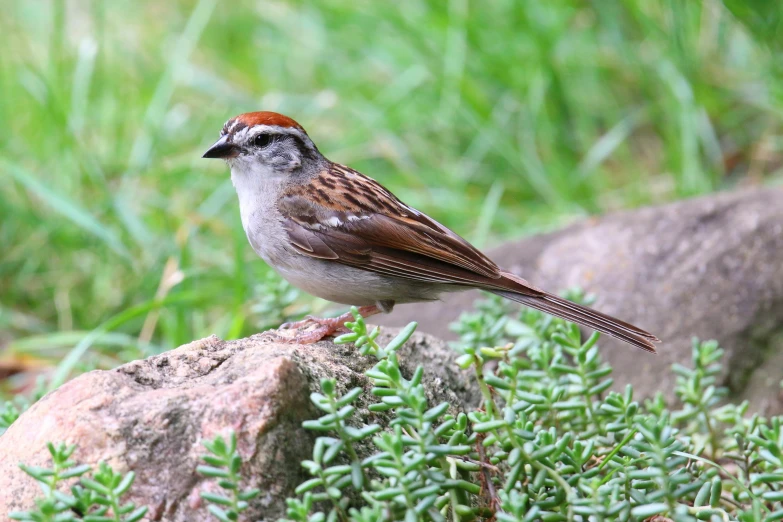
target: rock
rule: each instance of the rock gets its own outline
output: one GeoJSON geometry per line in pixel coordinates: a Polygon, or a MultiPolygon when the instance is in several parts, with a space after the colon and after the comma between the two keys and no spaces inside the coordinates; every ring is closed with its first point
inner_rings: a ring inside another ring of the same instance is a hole
{"type": "MultiPolygon", "coordinates": [[[[754,407],[766,407],[768,412],[783,412],[778,382],[783,378],[783,359],[770,350],[772,337],[783,330],[783,187],[719,194],[662,206],[619,213],[585,221],[555,232],[506,244],[489,253],[496,262],[551,292],[578,286],[599,296],[595,308],[650,330],[665,342],[659,346],[660,356],[649,356],[607,336],[601,339],[602,353],[615,369],[615,383],[619,388],[633,382],[639,396],[648,396],[659,390],[671,397],[675,377],[670,370],[672,363],[690,364],[692,337],[718,340],[724,351],[725,380],[737,398],[744,398],[743,391],[753,381],[754,407]],[[760,401],[759,383],[768,390],[764,401],[760,401]],[[761,367],[765,373],[763,381],[753,373],[761,367]]],[[[470,310],[478,292],[448,295],[443,302],[399,306],[392,315],[377,320],[380,324],[400,325],[414,319],[420,322],[420,330],[445,339],[454,338],[447,325],[463,311],[470,310]]]]}
{"type": "MultiPolygon", "coordinates": [[[[307,477],[299,462],[311,456],[314,434],[301,428],[302,421],[319,416],[308,399],[311,392],[318,390],[321,377],[335,377],[341,393],[358,385],[370,389],[363,372],[374,364],[374,358],[360,356],[352,346],[337,346],[328,341],[304,346],[273,342],[264,334],[245,339],[225,342],[213,336],[145,360],[132,362],[110,371],[94,371],[80,376],[41,399],[19,418],[0,439],[0,513],[31,508],[41,489],[17,467],[18,462],[39,466],[51,466],[45,444],[49,441],[79,445],[73,458],[78,462],[94,465],[103,460],[122,473],[133,470],[137,477],[128,499],[149,507],[148,520],[185,521],[213,520],[198,496],[201,489],[215,489],[215,485],[195,472],[205,451],[201,442],[232,429],[238,434],[238,450],[244,459],[243,476],[252,478],[247,487],[259,487],[262,492],[247,512],[247,520],[276,519],[283,514],[285,499],[307,477]]],[[[441,341],[417,333],[398,352],[403,372],[409,376],[420,362],[426,366],[425,381],[433,406],[445,399],[456,405],[470,399],[475,393],[467,376],[450,363],[457,355],[441,341]]],[[[365,404],[359,404],[358,415],[363,423],[382,422],[383,418],[368,411],[365,404]]],[[[383,334],[378,342],[387,343],[392,334],[383,334]]]]}

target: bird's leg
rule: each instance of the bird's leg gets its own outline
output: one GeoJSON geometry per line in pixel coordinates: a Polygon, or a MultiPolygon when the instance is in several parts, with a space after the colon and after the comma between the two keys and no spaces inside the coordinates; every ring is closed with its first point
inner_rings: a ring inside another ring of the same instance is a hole
{"type": "MultiPolygon", "coordinates": [[[[344,327],[345,323],[354,320],[353,316],[350,311],[340,316],[333,318],[320,318],[309,316],[302,320],[281,325],[280,329],[291,330],[297,330],[304,327],[303,331],[297,332],[295,336],[291,338],[285,337],[288,342],[300,344],[310,344],[319,341],[325,337],[333,334],[344,327]],[[309,330],[314,324],[315,328],[309,330]]],[[[374,305],[369,306],[363,306],[358,309],[361,316],[365,318],[383,312],[378,306],[374,305]]]]}

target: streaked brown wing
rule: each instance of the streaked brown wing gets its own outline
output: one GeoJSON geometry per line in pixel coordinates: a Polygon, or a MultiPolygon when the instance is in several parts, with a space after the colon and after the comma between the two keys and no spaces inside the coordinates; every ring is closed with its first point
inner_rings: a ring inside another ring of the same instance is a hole
{"type": "MultiPolygon", "coordinates": [[[[300,253],[321,259],[329,260],[387,275],[426,282],[460,284],[480,284],[494,280],[461,267],[453,265],[437,259],[413,252],[371,244],[361,237],[346,230],[333,229],[315,230],[306,227],[291,219],[286,219],[283,224],[293,245],[300,253]]],[[[374,226],[371,220],[366,220],[361,226],[374,226]]]]}
{"type": "Polygon", "coordinates": [[[460,284],[479,284],[501,278],[501,273],[497,265],[459,236],[427,216],[405,205],[375,181],[355,171],[339,165],[334,165],[331,169],[315,178],[310,184],[292,187],[282,197],[278,206],[284,217],[284,225],[293,246],[303,254],[389,275],[424,281],[460,284]]]}

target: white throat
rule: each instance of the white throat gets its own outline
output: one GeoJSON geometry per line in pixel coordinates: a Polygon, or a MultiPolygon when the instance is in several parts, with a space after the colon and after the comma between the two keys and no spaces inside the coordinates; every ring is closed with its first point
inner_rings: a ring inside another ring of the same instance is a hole
{"type": "Polygon", "coordinates": [[[274,169],[256,162],[234,160],[231,165],[231,179],[238,196],[242,223],[245,231],[252,243],[258,234],[257,228],[266,220],[280,220],[276,207],[276,202],[286,176],[286,174],[274,169]]]}

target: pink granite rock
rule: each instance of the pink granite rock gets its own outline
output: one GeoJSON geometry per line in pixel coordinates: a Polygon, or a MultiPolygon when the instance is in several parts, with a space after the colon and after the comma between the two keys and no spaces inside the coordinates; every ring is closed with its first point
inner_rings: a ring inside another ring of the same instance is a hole
{"type": "MultiPolygon", "coordinates": [[[[306,346],[276,343],[261,335],[226,343],[212,336],[157,356],[130,363],[110,371],[92,371],[67,383],[32,406],[0,438],[0,513],[31,508],[40,491],[36,483],[18,468],[18,463],[48,467],[47,440],[79,445],[73,459],[93,466],[103,459],[119,472],[136,471],[136,480],[127,500],[149,507],[148,520],[193,521],[212,520],[199,497],[200,489],[214,489],[214,484],[195,473],[204,451],[202,441],[233,429],[238,435],[238,450],[245,462],[242,472],[248,487],[259,487],[262,492],[247,512],[247,520],[274,519],[284,513],[285,499],[306,476],[299,461],[310,457],[314,435],[300,427],[303,420],[318,417],[308,398],[323,377],[335,377],[342,392],[356,386],[370,387],[362,372],[373,365],[373,359],[360,356],[352,346],[336,346],[328,341],[306,346]]],[[[441,341],[416,334],[399,352],[404,371],[412,372],[422,361],[430,369],[426,372],[434,401],[446,399],[458,404],[461,398],[446,389],[454,389],[464,399],[472,394],[466,376],[459,373],[454,364],[442,364],[455,356],[441,341]]],[[[383,417],[373,414],[360,404],[357,415],[363,423],[383,422],[383,417]]]]}

